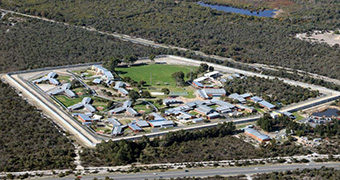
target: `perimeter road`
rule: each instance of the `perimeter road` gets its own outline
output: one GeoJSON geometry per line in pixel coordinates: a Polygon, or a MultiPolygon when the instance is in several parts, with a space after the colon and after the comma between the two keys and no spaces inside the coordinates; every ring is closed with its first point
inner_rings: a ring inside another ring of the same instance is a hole
{"type": "MultiPolygon", "coordinates": [[[[92,180],[95,178],[101,179],[105,179],[105,177],[109,177],[118,180],[133,180],[156,179],[162,178],[166,179],[184,177],[203,177],[220,175],[221,176],[229,176],[244,175],[242,174],[248,175],[260,173],[268,173],[272,172],[293,170],[300,169],[311,169],[325,167],[340,169],[340,162],[334,162],[330,163],[326,163],[304,164],[285,164],[277,165],[255,166],[242,167],[228,168],[224,168],[202,169],[189,169],[187,173],[183,170],[178,170],[162,172],[152,173],[141,173],[119,174],[111,174],[85,175],[80,179],[88,180],[92,180]]],[[[66,177],[64,178],[45,178],[51,180],[69,179],[72,177],[66,177]]]]}
{"type": "MultiPolygon", "coordinates": [[[[19,87],[16,83],[11,84],[22,91],[33,94],[43,101],[37,101],[38,104],[45,103],[39,107],[46,111],[60,122],[57,124],[59,124],[76,136],[79,140],[88,145],[92,147],[104,140],[108,141],[108,138],[102,138],[97,135],[92,133],[85,127],[74,122],[75,121],[68,116],[66,112],[58,108],[56,104],[52,103],[48,100],[41,94],[35,90],[25,84],[21,79],[17,77],[19,74],[7,75],[8,79],[13,78],[9,82],[15,81],[20,83],[23,87],[19,87]],[[89,140],[92,143],[85,143],[89,140]],[[44,108],[49,106],[49,109],[44,108]],[[63,121],[60,117],[64,118],[63,121]],[[59,114],[57,116],[53,114],[59,114]],[[85,137],[88,140],[84,140],[85,137]]],[[[327,96],[322,97],[309,100],[282,108],[281,111],[293,111],[300,110],[308,108],[332,101],[340,97],[340,92],[329,89],[319,86],[312,85],[291,80],[282,78],[277,78],[287,83],[293,85],[297,85],[314,90],[327,94],[327,96]]],[[[139,139],[143,136],[151,137],[160,136],[173,131],[184,130],[191,130],[204,128],[216,126],[219,122],[205,124],[195,125],[182,128],[176,128],[168,130],[157,132],[137,135],[128,137],[124,137],[112,138],[112,141],[118,141],[122,139],[131,140],[139,139]]],[[[159,62],[165,62],[169,64],[184,65],[199,66],[202,62],[196,60],[174,56],[168,55],[170,56],[161,56],[161,58],[158,58],[154,61],[159,62]]],[[[255,73],[233,68],[211,63],[206,63],[210,66],[214,66],[216,70],[220,70],[221,72],[234,73],[238,73],[243,74],[249,76],[257,76],[267,78],[274,79],[275,77],[255,73]]],[[[235,123],[244,123],[258,120],[262,116],[258,115],[253,116],[229,120],[235,123]]],[[[58,66],[51,69],[57,70],[58,66]]],[[[18,73],[25,73],[25,71],[18,73]]],[[[67,68],[66,66],[61,68],[67,68]]],[[[39,69],[35,70],[39,72],[39,69]]]]}

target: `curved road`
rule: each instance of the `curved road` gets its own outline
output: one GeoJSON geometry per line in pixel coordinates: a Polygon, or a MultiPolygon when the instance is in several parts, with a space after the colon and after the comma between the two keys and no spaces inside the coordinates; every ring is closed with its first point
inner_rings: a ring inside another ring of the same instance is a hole
{"type": "MultiPolygon", "coordinates": [[[[292,170],[301,169],[306,169],[321,168],[322,166],[340,169],[340,162],[334,162],[332,163],[326,163],[304,164],[284,164],[274,165],[258,166],[254,166],[226,168],[217,168],[195,169],[189,169],[187,173],[183,170],[174,170],[163,172],[157,172],[153,173],[149,172],[145,173],[137,173],[123,174],[119,173],[113,174],[106,174],[88,175],[82,176],[81,180],[82,179],[87,180],[92,180],[95,178],[101,179],[105,179],[105,177],[109,177],[118,180],[136,180],[153,179],[166,178],[164,179],[183,177],[202,177],[213,176],[217,175],[224,176],[248,175],[260,173],[268,173],[272,172],[292,170]]],[[[71,179],[71,175],[70,177],[60,178],[45,178],[50,180],[71,179]]]]}
{"type": "MultiPolygon", "coordinates": [[[[157,43],[153,41],[141,38],[129,36],[130,35],[116,33],[106,32],[98,30],[92,27],[80,26],[75,26],[73,27],[82,28],[89,31],[90,31],[105,35],[112,36],[123,41],[126,41],[131,42],[136,44],[140,44],[145,46],[149,46],[157,48],[177,49],[179,50],[192,52],[197,55],[208,58],[211,58],[223,61],[228,61],[234,63],[252,67],[256,69],[264,69],[269,70],[276,71],[279,69],[286,69],[288,73],[293,73],[294,69],[278,66],[273,65],[261,64],[257,63],[253,64],[244,63],[233,60],[235,59],[223,57],[215,55],[209,55],[203,52],[199,51],[194,51],[186,48],[173,46],[164,44],[157,43]]],[[[66,26],[71,26],[70,24],[62,22],[59,22],[55,20],[33,15],[30,15],[17,12],[0,8],[0,11],[2,11],[6,13],[9,13],[31,18],[37,19],[49,22],[62,24],[66,26]]],[[[303,74],[307,74],[312,77],[316,79],[320,79],[322,80],[340,85],[340,80],[338,79],[334,79],[324,76],[313,73],[308,72],[301,70],[296,70],[300,73],[303,74]]]]}

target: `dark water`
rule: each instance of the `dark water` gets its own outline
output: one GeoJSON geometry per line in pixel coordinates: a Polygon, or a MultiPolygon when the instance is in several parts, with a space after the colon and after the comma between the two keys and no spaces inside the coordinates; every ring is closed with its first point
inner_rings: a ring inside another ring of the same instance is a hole
{"type": "Polygon", "coordinates": [[[325,111],[313,113],[312,115],[322,117],[322,116],[329,117],[336,116],[334,117],[340,116],[340,111],[336,109],[326,109],[325,111]]]}
{"type": "Polygon", "coordinates": [[[205,7],[209,7],[213,9],[219,10],[227,12],[237,13],[251,16],[266,17],[272,17],[276,14],[274,13],[278,10],[266,10],[258,12],[258,13],[255,11],[252,12],[248,10],[237,8],[227,6],[217,5],[210,5],[202,2],[198,2],[198,4],[205,7]]]}

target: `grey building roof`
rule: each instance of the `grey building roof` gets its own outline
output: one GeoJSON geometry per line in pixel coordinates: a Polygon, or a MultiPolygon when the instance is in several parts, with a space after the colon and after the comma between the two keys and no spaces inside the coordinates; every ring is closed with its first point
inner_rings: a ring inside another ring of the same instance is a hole
{"type": "Polygon", "coordinates": [[[122,83],[124,82],[118,81],[115,83],[115,87],[114,88],[118,90],[119,88],[124,86],[126,84],[122,83]]]}
{"type": "Polygon", "coordinates": [[[216,110],[217,111],[224,113],[226,112],[230,112],[231,110],[229,107],[225,106],[219,106],[221,107],[217,107],[216,110]]]}
{"type": "Polygon", "coordinates": [[[251,128],[245,128],[244,131],[248,133],[253,135],[262,140],[270,140],[270,137],[266,135],[264,135],[257,131],[251,128]]]}
{"type": "Polygon", "coordinates": [[[113,109],[108,112],[110,114],[115,114],[123,112],[127,109],[123,107],[119,107],[114,109],[113,109]]]}
{"type": "Polygon", "coordinates": [[[86,121],[91,121],[92,119],[88,116],[84,114],[78,114],[78,116],[82,119],[86,121]]]}
{"type": "Polygon", "coordinates": [[[272,109],[276,107],[276,106],[264,100],[260,102],[259,103],[259,104],[269,109],[272,109]]]}
{"type": "Polygon", "coordinates": [[[201,82],[197,81],[193,81],[193,85],[194,84],[199,87],[204,87],[204,86],[201,82]]]}
{"type": "Polygon", "coordinates": [[[162,116],[161,115],[154,112],[152,113],[150,113],[149,116],[153,116],[154,118],[155,119],[151,121],[166,121],[166,119],[162,116]]]}
{"type": "Polygon", "coordinates": [[[64,91],[67,96],[71,97],[71,98],[76,96],[76,94],[71,90],[67,89],[64,91]]]}
{"type": "Polygon", "coordinates": [[[215,102],[214,102],[210,100],[205,100],[203,101],[204,105],[211,106],[211,105],[215,105],[215,102]]]}
{"type": "Polygon", "coordinates": [[[216,77],[221,76],[221,73],[218,71],[214,71],[204,74],[205,77],[216,77]]]}
{"type": "Polygon", "coordinates": [[[98,78],[96,80],[95,78],[92,82],[94,83],[99,84],[103,81],[102,80],[98,78]]]}
{"type": "Polygon", "coordinates": [[[240,95],[241,97],[246,98],[250,97],[252,96],[248,93],[243,93],[245,94],[240,95]]]}
{"type": "Polygon", "coordinates": [[[215,110],[209,107],[204,105],[199,105],[201,106],[198,106],[195,110],[207,115],[208,114],[214,111],[215,110]]]}
{"type": "Polygon", "coordinates": [[[239,109],[243,109],[254,110],[254,108],[252,107],[247,106],[242,104],[238,104],[236,105],[239,109]]]}
{"type": "Polygon", "coordinates": [[[190,107],[195,107],[197,104],[194,102],[189,102],[185,104],[190,107]]]}
{"type": "Polygon", "coordinates": [[[107,80],[114,79],[114,78],[113,74],[109,71],[108,70],[104,70],[103,75],[104,73],[104,75],[107,80]]]}
{"type": "Polygon", "coordinates": [[[50,78],[54,78],[58,75],[54,72],[50,72],[49,74],[48,72],[47,78],[52,79],[50,78]]]}
{"type": "Polygon", "coordinates": [[[72,88],[71,87],[71,83],[66,83],[62,85],[62,89],[65,90],[72,88]]]}
{"type": "Polygon", "coordinates": [[[123,88],[118,88],[118,91],[124,95],[128,95],[129,94],[127,90],[123,88]]]}
{"type": "Polygon", "coordinates": [[[148,121],[143,120],[139,120],[135,122],[137,123],[136,124],[140,127],[147,127],[150,125],[146,122],[148,121]]]}
{"type": "Polygon", "coordinates": [[[82,104],[86,105],[84,104],[90,104],[92,99],[89,97],[84,97],[82,101],[82,104]]]}
{"type": "Polygon", "coordinates": [[[130,100],[128,100],[124,102],[122,107],[126,108],[131,107],[132,103],[132,101],[130,100]]]}
{"type": "Polygon", "coordinates": [[[221,89],[201,89],[209,96],[222,96],[226,94],[226,91],[224,89],[220,88],[221,89]]]}
{"type": "Polygon", "coordinates": [[[112,135],[116,135],[114,136],[119,135],[123,133],[123,128],[120,126],[114,126],[112,131],[111,134],[112,135]]]}
{"type": "Polygon", "coordinates": [[[50,83],[55,85],[59,85],[59,81],[57,79],[51,78],[49,79],[48,79],[50,83]]]}
{"type": "Polygon", "coordinates": [[[290,117],[295,116],[293,114],[287,111],[286,111],[282,113],[285,114],[283,115],[290,117]]]}
{"type": "Polygon", "coordinates": [[[93,106],[89,104],[85,104],[84,107],[85,107],[87,111],[92,112],[90,113],[96,112],[96,110],[93,106]]]}
{"type": "Polygon", "coordinates": [[[180,115],[176,117],[179,119],[183,119],[186,120],[191,118],[194,117],[193,115],[182,111],[180,111],[180,115]]]}
{"type": "Polygon", "coordinates": [[[230,98],[234,99],[242,103],[246,102],[246,100],[238,94],[236,93],[229,95],[229,99],[230,98]]]}
{"type": "Polygon", "coordinates": [[[256,96],[255,96],[251,98],[251,100],[257,103],[263,101],[260,97],[256,96]]]}
{"type": "Polygon", "coordinates": [[[235,107],[235,106],[227,102],[222,101],[220,100],[212,99],[211,101],[220,106],[224,106],[229,108],[232,109],[235,107]]]}
{"type": "Polygon", "coordinates": [[[216,112],[215,112],[211,114],[208,114],[207,117],[209,118],[215,118],[220,116],[220,114],[216,112]]]}
{"type": "Polygon", "coordinates": [[[173,126],[174,125],[173,121],[166,121],[168,120],[162,121],[158,121],[150,120],[149,122],[152,126],[157,127],[164,127],[173,126]]]}
{"type": "Polygon", "coordinates": [[[198,91],[197,89],[197,94],[201,97],[205,99],[208,99],[209,97],[205,91],[202,90],[204,89],[199,89],[198,91]]]}
{"type": "Polygon", "coordinates": [[[220,82],[224,83],[228,81],[227,80],[223,78],[219,80],[221,81],[220,82]]]}
{"type": "Polygon", "coordinates": [[[163,99],[163,104],[167,105],[174,104],[179,104],[183,103],[183,101],[176,99],[163,99]]]}
{"type": "Polygon", "coordinates": [[[56,89],[52,91],[48,94],[55,95],[64,93],[64,90],[62,89],[56,89]]]}
{"type": "Polygon", "coordinates": [[[138,112],[132,108],[130,107],[125,109],[127,110],[126,111],[132,115],[134,116],[138,115],[138,112]]]}
{"type": "Polygon", "coordinates": [[[133,123],[129,123],[128,125],[130,129],[132,129],[134,131],[142,131],[144,130],[137,125],[138,124],[133,123]]]}
{"type": "Polygon", "coordinates": [[[69,107],[68,106],[68,110],[73,111],[71,110],[76,110],[84,107],[85,106],[81,103],[78,103],[73,105],[69,107]]]}
{"type": "Polygon", "coordinates": [[[122,124],[120,121],[114,118],[108,118],[108,121],[115,126],[121,126],[122,124]]]}
{"type": "Polygon", "coordinates": [[[204,120],[201,118],[197,118],[190,120],[194,123],[201,122],[204,120]]]}

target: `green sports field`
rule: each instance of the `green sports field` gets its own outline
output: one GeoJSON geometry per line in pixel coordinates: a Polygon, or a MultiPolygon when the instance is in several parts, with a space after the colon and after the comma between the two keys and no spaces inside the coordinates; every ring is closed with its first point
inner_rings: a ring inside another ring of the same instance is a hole
{"type": "Polygon", "coordinates": [[[169,65],[161,64],[151,64],[153,65],[134,66],[127,68],[116,68],[116,72],[122,77],[129,77],[138,82],[142,80],[146,81],[147,84],[150,85],[150,80],[152,86],[157,85],[164,85],[167,83],[171,86],[175,86],[175,82],[172,78],[171,75],[176,72],[181,71],[185,74],[191,71],[194,71],[198,69],[198,67],[186,66],[169,65]]]}

